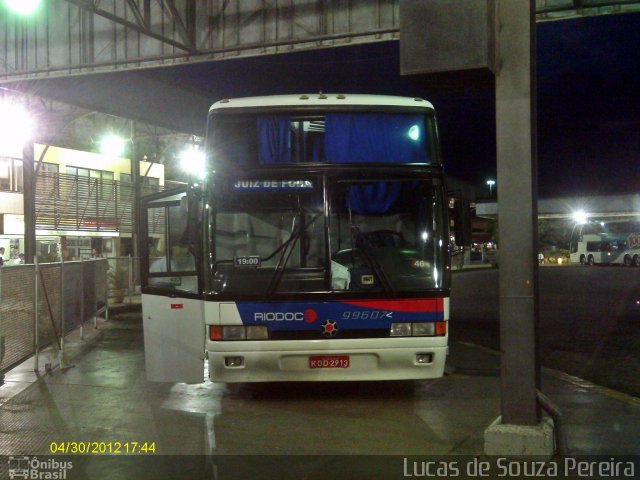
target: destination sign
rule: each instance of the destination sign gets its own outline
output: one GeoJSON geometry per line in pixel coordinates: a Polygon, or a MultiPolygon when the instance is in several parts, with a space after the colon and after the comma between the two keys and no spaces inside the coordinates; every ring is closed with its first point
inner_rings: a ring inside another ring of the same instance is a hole
{"type": "Polygon", "coordinates": [[[306,191],[314,189],[314,183],[309,180],[281,180],[268,179],[264,180],[239,180],[233,183],[233,189],[237,191],[306,191]]]}

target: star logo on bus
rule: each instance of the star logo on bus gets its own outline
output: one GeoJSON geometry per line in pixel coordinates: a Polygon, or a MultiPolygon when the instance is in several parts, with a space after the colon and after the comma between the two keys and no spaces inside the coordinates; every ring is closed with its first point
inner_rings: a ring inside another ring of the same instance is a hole
{"type": "Polygon", "coordinates": [[[326,320],[322,325],[322,332],[323,336],[328,337],[335,337],[338,333],[338,329],[337,324],[335,321],[331,320],[326,320]]]}

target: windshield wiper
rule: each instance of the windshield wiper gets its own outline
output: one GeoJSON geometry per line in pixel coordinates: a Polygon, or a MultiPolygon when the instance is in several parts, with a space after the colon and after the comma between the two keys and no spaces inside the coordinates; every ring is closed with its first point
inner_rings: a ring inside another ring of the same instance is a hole
{"type": "Polygon", "coordinates": [[[383,269],[373,253],[372,248],[367,242],[361,242],[358,248],[360,249],[366,260],[372,268],[375,274],[378,278],[385,293],[389,296],[393,295],[393,290],[389,281],[383,269]]]}
{"type": "Polygon", "coordinates": [[[285,268],[294,249],[296,242],[301,236],[322,214],[317,214],[307,223],[302,226],[296,227],[288,239],[270,255],[262,260],[269,260],[279,252],[282,251],[282,252],[269,283],[266,294],[269,297],[273,295],[277,289],[284,274],[285,268]]]}

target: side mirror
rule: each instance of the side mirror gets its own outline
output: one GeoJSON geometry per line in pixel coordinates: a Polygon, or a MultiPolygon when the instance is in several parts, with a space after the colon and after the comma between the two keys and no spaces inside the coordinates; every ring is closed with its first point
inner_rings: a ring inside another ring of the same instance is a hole
{"type": "Polygon", "coordinates": [[[204,192],[202,186],[198,184],[189,184],[186,194],[180,201],[180,212],[186,216],[186,224],[182,239],[182,243],[189,246],[190,251],[195,255],[199,251],[199,247],[202,233],[201,230],[202,221],[201,217],[202,213],[204,192]]]}
{"type": "Polygon", "coordinates": [[[451,218],[453,225],[453,235],[456,245],[459,246],[469,245],[471,238],[471,214],[469,201],[458,197],[455,197],[453,208],[449,210],[452,218],[451,218]]]}

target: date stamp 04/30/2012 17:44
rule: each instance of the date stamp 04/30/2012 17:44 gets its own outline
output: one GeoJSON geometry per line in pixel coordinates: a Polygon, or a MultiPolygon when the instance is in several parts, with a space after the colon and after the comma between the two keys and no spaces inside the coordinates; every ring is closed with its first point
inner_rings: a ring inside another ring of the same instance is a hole
{"type": "Polygon", "coordinates": [[[51,442],[49,448],[51,454],[87,454],[104,455],[123,454],[127,455],[136,454],[156,454],[156,446],[155,442],[149,442],[127,441],[122,442],[118,441],[111,441],[107,442],[101,441],[81,441],[79,442],[67,441],[61,442],[51,442]]]}

